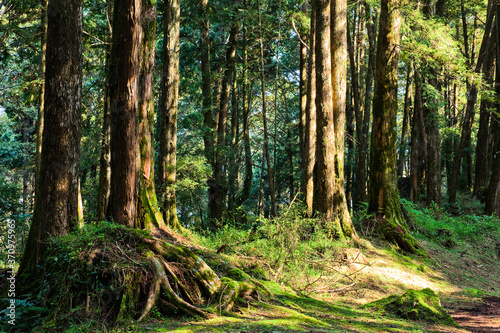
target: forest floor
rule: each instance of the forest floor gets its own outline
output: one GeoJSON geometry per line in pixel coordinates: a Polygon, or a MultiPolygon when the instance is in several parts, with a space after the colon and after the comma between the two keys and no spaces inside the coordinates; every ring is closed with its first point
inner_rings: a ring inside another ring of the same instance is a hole
{"type": "MultiPolygon", "coordinates": [[[[299,267],[291,265],[289,275],[272,269],[270,263],[273,258],[263,256],[254,246],[239,246],[235,239],[222,257],[248,271],[248,267],[266,267],[268,281],[263,282],[273,294],[241,305],[236,312],[220,314],[205,320],[189,317],[166,318],[158,313],[151,315],[150,319],[142,323],[129,323],[128,329],[133,331],[184,332],[382,332],[500,332],[500,224],[497,219],[487,218],[483,219],[465,212],[458,217],[452,216],[442,211],[423,211],[415,209],[413,213],[413,233],[429,257],[407,256],[386,243],[374,240],[340,249],[344,254],[331,262],[343,262],[330,270],[326,269],[314,277],[306,277],[299,267]],[[438,296],[444,309],[449,313],[458,325],[452,326],[399,318],[391,314],[363,308],[362,305],[394,294],[401,295],[407,290],[431,288],[438,296]]],[[[216,250],[219,245],[228,241],[228,236],[212,240],[211,247],[216,250]]],[[[116,332],[126,331],[127,324],[117,326],[116,332]]]]}
{"type": "MultiPolygon", "coordinates": [[[[178,239],[179,243],[190,248],[198,255],[219,275],[223,276],[234,267],[241,269],[264,285],[270,293],[260,293],[239,303],[233,312],[212,313],[208,319],[186,315],[179,311],[165,316],[165,312],[155,307],[144,321],[121,320],[111,327],[95,321],[75,320],[66,331],[71,332],[242,332],[455,332],[500,332],[500,222],[498,218],[482,216],[466,209],[452,214],[437,208],[429,209],[406,203],[410,230],[428,256],[407,255],[400,252],[398,248],[379,240],[378,236],[369,232],[370,228],[363,225],[358,215],[356,228],[362,239],[358,242],[332,241],[313,228],[315,221],[307,221],[293,213],[273,221],[263,221],[257,232],[228,226],[215,235],[202,236],[190,232],[178,239]],[[440,299],[442,307],[451,315],[457,325],[405,319],[384,311],[363,307],[368,303],[394,295],[401,295],[409,289],[420,289],[431,288],[440,299]]],[[[221,300],[211,299],[212,307],[221,300]]],[[[46,332],[42,327],[38,332],[46,332]]]]}

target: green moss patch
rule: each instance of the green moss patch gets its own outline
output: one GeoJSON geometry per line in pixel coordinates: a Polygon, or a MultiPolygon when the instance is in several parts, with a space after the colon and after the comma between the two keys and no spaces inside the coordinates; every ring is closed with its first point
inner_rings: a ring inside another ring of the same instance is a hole
{"type": "Polygon", "coordinates": [[[458,326],[451,317],[441,306],[439,299],[431,288],[426,288],[422,290],[409,289],[401,296],[395,295],[364,305],[363,308],[374,308],[397,316],[404,319],[417,320],[438,324],[458,326]]]}

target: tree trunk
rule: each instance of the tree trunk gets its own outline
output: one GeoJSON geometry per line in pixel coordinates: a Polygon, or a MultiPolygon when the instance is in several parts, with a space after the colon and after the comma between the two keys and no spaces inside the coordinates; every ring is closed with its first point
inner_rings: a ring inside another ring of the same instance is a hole
{"type": "MultiPolygon", "coordinates": [[[[494,157],[493,159],[491,171],[491,177],[488,186],[485,209],[485,213],[488,215],[492,215],[495,211],[497,207],[497,199],[498,187],[500,180],[500,131],[497,129],[494,133],[494,144],[492,152],[494,157]]],[[[500,98],[500,30],[500,24],[496,24],[496,30],[495,32],[497,40],[496,47],[496,70],[495,83],[496,81],[495,90],[497,99],[500,98]]],[[[500,121],[500,117],[498,115],[500,111],[500,104],[497,100],[496,104],[496,111],[498,112],[493,114],[497,122],[500,121]]],[[[495,3],[494,8],[497,17],[500,17],[500,4],[495,3]]],[[[500,212],[496,211],[497,215],[500,212]]]]}
{"type": "Polygon", "coordinates": [[[324,226],[329,234],[341,237],[354,235],[348,210],[343,186],[344,178],[344,137],[346,86],[346,63],[347,59],[346,38],[346,1],[335,1],[332,7],[329,0],[317,0],[316,5],[316,78],[317,92],[316,96],[317,126],[316,164],[317,170],[317,199],[318,211],[326,221],[324,226]]]}
{"type": "Polygon", "coordinates": [[[233,25],[230,32],[229,42],[230,44],[226,53],[226,67],[221,87],[220,109],[219,110],[217,132],[217,144],[215,156],[215,166],[213,172],[213,192],[212,201],[209,203],[210,217],[214,228],[220,226],[225,211],[227,187],[224,171],[224,166],[226,162],[225,152],[226,142],[226,132],[229,104],[231,89],[231,81],[233,77],[234,63],[236,60],[238,25],[233,25]]]}
{"type": "MultiPolygon", "coordinates": [[[[440,150],[439,117],[437,105],[437,101],[435,101],[428,94],[425,104],[424,115],[426,126],[427,142],[426,169],[427,205],[434,203],[441,207],[441,169],[440,150]]],[[[434,69],[430,69],[431,77],[428,82],[435,88],[439,88],[436,77],[438,76],[434,69]]]]}
{"type": "MultiPolygon", "coordinates": [[[[38,111],[38,124],[36,142],[35,165],[35,193],[37,190],[40,170],[41,160],[41,154],[43,133],[44,123],[44,105],[45,83],[46,60],[47,26],[47,6],[48,0],[41,0],[41,21],[40,25],[41,33],[41,49],[40,53],[41,57],[40,66],[40,76],[42,81],[40,89],[40,105],[38,111]]],[[[36,193],[35,195],[35,201],[36,199],[36,193]]]]}
{"type": "Polygon", "coordinates": [[[308,65],[307,98],[305,112],[304,156],[303,180],[304,196],[304,201],[307,207],[308,213],[311,217],[315,213],[314,192],[315,188],[314,183],[315,176],[316,150],[316,131],[317,127],[316,118],[316,37],[316,1],[312,1],[311,16],[311,26],[309,42],[310,43],[308,65]]]}
{"type": "Polygon", "coordinates": [[[21,294],[40,286],[32,286],[32,279],[35,275],[41,262],[44,249],[45,240],[50,236],[63,235],[78,228],[78,195],[81,127],[82,55],[82,28],[83,2],[79,0],[51,0],[47,8],[48,16],[47,41],[44,105],[44,124],[42,150],[38,187],[33,219],[19,272],[18,286],[22,289],[21,294]]]}
{"type": "Polygon", "coordinates": [[[372,10],[368,2],[364,1],[365,12],[367,17],[367,28],[369,48],[368,51],[368,63],[366,77],[366,84],[364,102],[364,112],[361,130],[357,138],[359,143],[356,177],[356,196],[354,205],[367,201],[367,181],[366,183],[368,148],[368,138],[371,110],[373,75],[374,77],[376,54],[376,37],[377,33],[375,24],[377,20],[377,15],[375,10],[372,10]]]}
{"type": "Polygon", "coordinates": [[[427,144],[425,122],[423,112],[422,89],[422,81],[419,72],[415,69],[415,87],[414,110],[412,120],[411,147],[410,176],[410,200],[414,202],[418,202],[422,185],[424,180],[425,172],[425,162],[427,154],[427,144]]]}
{"type": "Polygon", "coordinates": [[[406,159],[407,161],[406,151],[408,147],[407,141],[408,133],[408,127],[410,115],[410,110],[412,102],[412,98],[413,70],[411,62],[408,66],[408,70],[407,74],[405,94],[403,116],[403,121],[401,135],[401,140],[398,159],[397,169],[397,173],[398,177],[403,177],[404,173],[405,165],[406,159]]]}
{"type": "MultiPolygon", "coordinates": [[[[301,189],[305,200],[306,187],[305,189],[306,181],[306,160],[305,156],[306,132],[306,119],[307,97],[308,99],[307,90],[308,83],[307,56],[307,35],[305,34],[299,35],[300,41],[299,46],[300,50],[299,55],[299,61],[300,79],[299,83],[300,105],[299,139],[299,143],[300,153],[299,151],[301,169],[303,170],[301,182],[302,186],[301,189]]],[[[302,11],[306,14],[307,10],[308,1],[305,1],[302,7],[302,11]]]]}
{"type": "Polygon", "coordinates": [[[347,69],[348,54],[347,45],[347,0],[334,0],[331,5],[331,51],[332,61],[331,66],[332,76],[333,110],[333,119],[335,144],[334,153],[334,178],[333,201],[334,213],[339,222],[342,229],[342,233],[347,237],[355,237],[357,236],[352,225],[351,217],[348,209],[344,186],[344,168],[346,113],[347,69]]]}
{"type": "Polygon", "coordinates": [[[175,229],[179,229],[180,225],[178,221],[177,214],[175,192],[176,174],[177,124],[177,120],[179,97],[179,86],[180,82],[179,69],[180,35],[180,0],[172,0],[165,3],[164,21],[163,62],[162,90],[161,94],[159,118],[160,136],[160,146],[158,159],[159,163],[158,172],[158,183],[160,190],[161,204],[164,222],[169,226],[175,229]]]}
{"type": "Polygon", "coordinates": [[[139,72],[140,33],[141,4],[139,0],[115,0],[113,20],[113,38],[111,55],[110,78],[111,134],[111,195],[110,199],[111,209],[111,216],[115,223],[131,227],[135,226],[137,190],[136,184],[138,171],[136,161],[138,144],[137,133],[137,112],[138,94],[137,79],[139,72]]]}
{"type": "Polygon", "coordinates": [[[397,131],[396,133],[398,63],[401,20],[400,3],[396,0],[382,0],[377,48],[374,97],[373,102],[373,120],[371,141],[369,203],[368,211],[376,215],[378,227],[386,239],[395,243],[404,251],[414,253],[417,248],[417,244],[413,237],[403,228],[404,220],[400,205],[397,188],[396,159],[397,152],[396,145],[397,131]]]}
{"type": "MultiPolygon", "coordinates": [[[[482,95],[480,109],[479,127],[477,135],[477,141],[475,155],[475,178],[473,194],[475,198],[482,196],[482,192],[487,185],[489,172],[488,163],[489,159],[489,130],[490,110],[494,104],[490,101],[490,97],[482,95]]],[[[490,46],[485,64],[486,68],[482,70],[485,73],[484,80],[488,87],[492,87],[494,83],[495,65],[495,56],[496,48],[490,46]]],[[[497,42],[495,37],[491,42],[497,42]]]]}
{"type": "Polygon", "coordinates": [[[154,73],[155,51],[156,27],[156,6],[154,1],[150,0],[142,0],[142,18],[141,22],[142,34],[139,59],[140,61],[140,72],[138,80],[138,97],[139,101],[138,114],[138,129],[139,159],[138,164],[140,167],[137,186],[138,186],[137,215],[134,227],[138,228],[151,230],[155,228],[165,228],[164,220],[158,206],[154,178],[154,144],[153,140],[154,120],[154,73]]]}
{"type": "MultiPolygon", "coordinates": [[[[109,85],[110,77],[106,74],[105,91],[103,110],[103,119],[101,135],[102,135],[100,159],[100,167],[99,180],[98,195],[97,218],[100,221],[104,220],[108,215],[108,208],[110,196],[111,174],[111,161],[110,138],[111,131],[110,122],[110,108],[109,85]]],[[[108,43],[106,55],[106,64],[105,62],[106,73],[109,73],[110,64],[111,42],[111,31],[108,29],[108,43]]],[[[107,15],[112,17],[112,7],[113,5],[111,0],[107,0],[107,15]]]]}
{"type": "Polygon", "coordinates": [[[249,104],[249,98],[253,89],[251,84],[249,88],[248,75],[248,62],[247,39],[247,28],[244,26],[243,35],[243,81],[242,85],[243,113],[243,137],[244,145],[245,167],[245,174],[243,186],[241,193],[238,199],[238,206],[240,206],[247,201],[250,196],[252,185],[253,176],[252,163],[252,159],[250,143],[249,118],[250,109],[249,104]]]}
{"type": "Polygon", "coordinates": [[[266,98],[265,77],[264,54],[263,40],[262,21],[262,17],[260,5],[260,0],[259,1],[259,27],[260,49],[260,67],[261,77],[262,111],[263,126],[264,136],[263,144],[264,154],[267,162],[268,182],[271,200],[271,216],[274,217],[276,216],[276,201],[275,192],[274,175],[271,161],[269,151],[268,125],[267,122],[267,107],[266,98]]]}

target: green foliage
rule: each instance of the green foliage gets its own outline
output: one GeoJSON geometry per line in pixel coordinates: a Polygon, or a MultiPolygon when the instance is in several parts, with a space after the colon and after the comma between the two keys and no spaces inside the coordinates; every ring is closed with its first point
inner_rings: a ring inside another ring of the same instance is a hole
{"type": "MultiPolygon", "coordinates": [[[[280,216],[274,219],[263,219],[256,221],[257,225],[251,230],[243,230],[228,223],[219,231],[213,235],[209,235],[204,242],[206,246],[217,248],[226,243],[228,250],[250,257],[259,258],[268,270],[268,274],[272,280],[285,283],[305,292],[311,290],[316,283],[323,284],[322,276],[331,276],[330,282],[347,283],[352,282],[352,278],[348,278],[345,272],[345,251],[350,245],[341,240],[333,240],[328,236],[328,232],[321,227],[321,219],[304,218],[307,209],[301,204],[292,204],[280,216]]],[[[329,284],[328,288],[333,288],[329,284]]]]}
{"type": "Polygon", "coordinates": [[[413,222],[413,226],[416,232],[424,235],[432,239],[439,240],[443,233],[451,234],[459,240],[467,240],[468,242],[481,241],[478,235],[488,235],[493,238],[500,238],[500,225],[498,217],[494,216],[476,215],[460,212],[457,217],[434,205],[423,208],[419,208],[413,203],[403,200],[403,204],[413,222]],[[448,233],[442,230],[449,230],[448,233]]]}

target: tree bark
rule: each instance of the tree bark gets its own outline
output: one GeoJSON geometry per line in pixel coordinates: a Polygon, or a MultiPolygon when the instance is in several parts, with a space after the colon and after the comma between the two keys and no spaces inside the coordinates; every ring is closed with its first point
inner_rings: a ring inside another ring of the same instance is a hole
{"type": "Polygon", "coordinates": [[[248,75],[248,62],[247,39],[247,29],[245,25],[243,29],[243,72],[242,95],[243,103],[242,101],[243,113],[243,133],[245,168],[245,173],[242,191],[238,199],[238,206],[240,206],[247,201],[250,196],[252,185],[253,176],[252,161],[250,142],[249,119],[250,110],[249,103],[250,96],[252,89],[252,84],[249,88],[248,75]]]}
{"type": "Polygon", "coordinates": [[[270,201],[271,209],[271,216],[274,217],[276,216],[276,201],[275,192],[274,175],[271,161],[269,151],[269,140],[267,118],[267,109],[266,96],[265,77],[264,54],[263,40],[262,21],[262,17],[260,4],[260,0],[259,1],[259,18],[260,60],[261,83],[262,105],[262,113],[263,125],[264,137],[263,144],[264,154],[267,162],[268,182],[270,194],[271,202],[270,201]]]}
{"type": "Polygon", "coordinates": [[[230,44],[226,53],[226,67],[221,87],[220,107],[219,111],[217,131],[217,143],[215,155],[215,166],[213,172],[213,191],[209,205],[210,214],[210,218],[214,227],[220,226],[225,211],[227,187],[224,170],[224,166],[226,162],[225,152],[226,142],[226,132],[229,104],[234,66],[233,65],[236,60],[237,36],[239,30],[237,25],[233,25],[230,32],[229,42],[230,44]]]}
{"type": "Polygon", "coordinates": [[[364,1],[365,12],[367,17],[367,28],[369,48],[368,51],[368,63],[365,83],[364,112],[361,130],[357,138],[359,142],[356,177],[356,196],[354,205],[367,201],[367,185],[366,176],[367,172],[368,144],[368,136],[370,125],[371,105],[373,88],[372,90],[374,71],[375,73],[376,47],[376,37],[377,33],[376,28],[377,15],[375,10],[372,10],[368,2],[364,1]]]}
{"type": "Polygon", "coordinates": [[[160,136],[160,140],[158,176],[158,182],[160,190],[160,199],[164,221],[169,226],[175,229],[181,229],[177,216],[175,191],[176,177],[176,169],[177,161],[176,157],[177,141],[177,121],[179,97],[179,86],[180,82],[179,69],[180,35],[180,0],[170,0],[165,3],[164,21],[163,62],[163,74],[159,118],[160,136]]]}
{"type": "Polygon", "coordinates": [[[396,0],[382,0],[377,48],[374,97],[373,98],[373,120],[371,141],[369,202],[368,211],[376,215],[378,227],[386,239],[395,243],[404,251],[413,253],[417,251],[417,243],[404,227],[404,219],[401,210],[397,188],[396,159],[397,152],[396,145],[397,132],[396,131],[398,66],[401,19],[400,2],[396,0]]]}
{"type": "MultiPolygon", "coordinates": [[[[139,57],[140,63],[140,71],[138,79],[138,97],[139,101],[138,114],[138,135],[139,153],[138,158],[139,172],[137,186],[138,186],[137,215],[134,227],[138,228],[151,230],[155,228],[165,228],[164,220],[158,206],[154,178],[154,144],[153,140],[154,122],[154,74],[155,52],[156,30],[156,5],[154,0],[142,0],[141,3],[141,34],[140,53],[139,57]]],[[[170,49],[167,53],[173,52],[170,49]]],[[[166,13],[165,17],[169,17],[166,13]]]]}
{"type": "Polygon", "coordinates": [[[407,159],[406,152],[408,145],[407,141],[408,135],[408,128],[410,116],[410,110],[412,102],[412,99],[413,73],[412,63],[408,64],[408,69],[406,81],[405,97],[404,102],[403,117],[403,121],[401,135],[401,139],[398,160],[397,169],[397,173],[398,177],[403,177],[404,173],[405,165],[407,159]]]}
{"type": "Polygon", "coordinates": [[[18,285],[23,293],[28,291],[32,287],[37,288],[40,286],[32,286],[32,277],[36,274],[43,255],[45,241],[49,236],[63,235],[78,228],[78,195],[81,127],[82,71],[82,28],[83,2],[79,0],[51,0],[47,9],[48,17],[46,63],[44,105],[44,119],[43,138],[37,197],[34,210],[34,215],[20,267],[18,285]]]}
{"type": "Polygon", "coordinates": [[[138,84],[137,79],[139,71],[140,33],[141,4],[139,0],[115,0],[113,20],[113,38],[111,56],[110,77],[111,135],[111,196],[110,200],[111,208],[111,216],[115,223],[131,227],[135,226],[137,189],[136,185],[138,168],[136,160],[138,144],[137,132],[138,84]]]}
{"type": "MultiPolygon", "coordinates": [[[[110,107],[109,86],[110,78],[107,74],[105,85],[105,92],[103,110],[103,120],[101,133],[102,137],[101,142],[100,165],[99,179],[98,196],[97,219],[101,221],[108,217],[108,208],[110,196],[111,174],[111,161],[110,138],[111,131],[110,122],[110,107]]],[[[111,31],[108,30],[107,40],[108,42],[106,56],[106,64],[105,62],[106,73],[109,73],[111,48],[111,31]]],[[[107,13],[108,17],[112,16],[112,7],[113,5],[111,0],[107,0],[107,13]]]]}
{"type": "Polygon", "coordinates": [[[316,1],[312,1],[311,14],[311,26],[309,42],[310,43],[308,65],[307,98],[305,112],[304,158],[303,179],[304,197],[304,201],[307,207],[308,213],[311,217],[315,213],[314,192],[315,188],[314,183],[315,176],[316,150],[316,132],[317,128],[316,117],[316,9],[316,1]]]}

